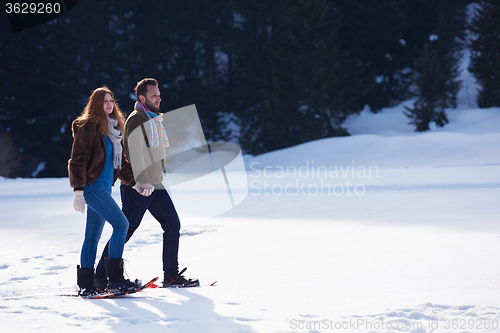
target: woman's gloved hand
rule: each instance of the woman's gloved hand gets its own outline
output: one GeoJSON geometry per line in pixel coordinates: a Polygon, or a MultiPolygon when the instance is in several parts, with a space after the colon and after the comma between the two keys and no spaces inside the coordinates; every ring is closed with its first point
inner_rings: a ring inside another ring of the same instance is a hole
{"type": "Polygon", "coordinates": [[[75,190],[74,193],[73,207],[77,213],[78,212],[84,213],[85,211],[85,207],[86,205],[83,193],[84,193],[83,190],[75,190]]]}

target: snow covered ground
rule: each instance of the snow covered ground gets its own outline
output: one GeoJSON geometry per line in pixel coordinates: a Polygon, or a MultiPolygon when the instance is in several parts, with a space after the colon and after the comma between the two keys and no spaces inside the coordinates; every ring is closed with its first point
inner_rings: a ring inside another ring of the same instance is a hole
{"type": "MultiPolygon", "coordinates": [[[[353,136],[319,140],[246,160],[249,194],[241,204],[221,215],[206,221],[183,211],[180,265],[189,267],[185,276],[200,278],[202,287],[182,290],[150,289],[138,294],[112,300],[88,300],[58,296],[76,290],[76,272],[85,224],[85,216],[74,212],[68,179],[0,179],[0,321],[3,332],[382,332],[500,332],[500,108],[475,109],[463,104],[457,109],[447,111],[451,124],[423,133],[415,133],[402,112],[403,104],[374,115],[366,111],[344,123],[353,136]]],[[[126,271],[130,277],[146,280],[161,274],[161,228],[148,214],[140,228],[125,247],[126,271]]],[[[173,198],[177,202],[203,198],[211,194],[192,191],[173,198]]],[[[111,230],[108,224],[101,240],[100,250],[109,237],[111,230]]],[[[113,196],[120,201],[116,185],[113,196]]]]}

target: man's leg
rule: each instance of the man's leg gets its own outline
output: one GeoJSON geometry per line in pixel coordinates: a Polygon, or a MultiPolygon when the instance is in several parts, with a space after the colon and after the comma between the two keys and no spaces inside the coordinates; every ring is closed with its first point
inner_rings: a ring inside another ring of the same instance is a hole
{"type": "Polygon", "coordinates": [[[151,196],[153,199],[148,209],[153,216],[160,224],[164,232],[163,235],[163,270],[166,275],[176,275],[178,272],[178,255],[180,231],[180,220],[170,197],[165,189],[155,190],[151,196]]]}

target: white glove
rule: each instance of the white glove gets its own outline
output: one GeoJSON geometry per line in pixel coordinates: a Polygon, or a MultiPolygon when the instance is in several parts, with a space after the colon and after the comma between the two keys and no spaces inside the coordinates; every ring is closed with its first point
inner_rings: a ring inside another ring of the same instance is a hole
{"type": "Polygon", "coordinates": [[[80,212],[83,214],[85,211],[85,207],[86,205],[83,193],[84,193],[83,190],[75,190],[74,193],[73,208],[74,208],[76,212],[80,212]]]}
{"type": "Polygon", "coordinates": [[[140,194],[147,197],[151,195],[152,194],[154,190],[154,186],[148,183],[144,184],[141,184],[137,182],[133,188],[140,194]]]}

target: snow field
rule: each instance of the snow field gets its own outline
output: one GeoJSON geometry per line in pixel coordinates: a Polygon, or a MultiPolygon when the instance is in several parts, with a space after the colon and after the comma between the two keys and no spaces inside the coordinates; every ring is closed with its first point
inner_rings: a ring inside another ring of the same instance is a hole
{"type": "MultiPolygon", "coordinates": [[[[500,146],[500,113],[498,109],[459,109],[450,111],[450,125],[424,133],[412,133],[401,121],[395,108],[378,115],[364,113],[348,122],[356,136],[326,139],[247,159],[248,196],[240,205],[214,218],[204,219],[185,210],[181,212],[182,232],[179,257],[181,267],[188,267],[186,276],[200,278],[202,287],[189,289],[152,289],[120,299],[91,300],[59,296],[76,290],[76,272],[85,224],[85,215],[73,212],[71,190],[67,179],[0,179],[0,319],[9,332],[310,332],[496,332],[500,318],[500,223],[500,146]],[[392,117],[392,133],[382,126],[376,131],[378,116],[392,117]],[[371,133],[356,133],[356,129],[368,128],[367,122],[372,124],[371,133]]],[[[142,224],[125,248],[126,270],[130,278],[150,279],[161,274],[162,233],[158,224],[148,213],[142,224]]],[[[202,201],[210,192],[187,191],[172,198],[178,202],[202,201]]],[[[100,243],[99,254],[110,235],[111,228],[106,226],[100,243]]],[[[120,203],[119,190],[115,185],[114,197],[120,203]]]]}

